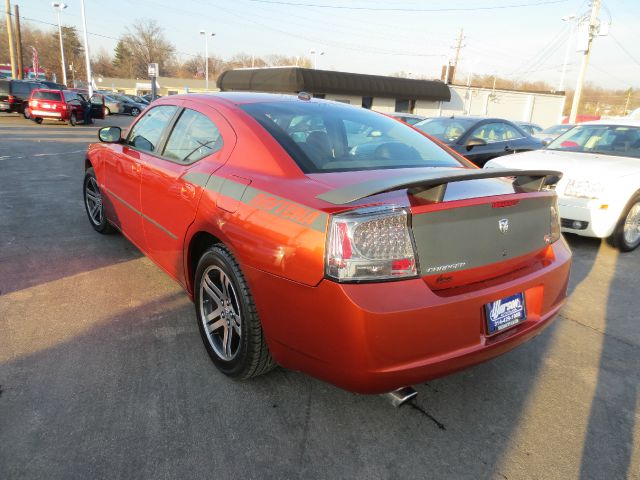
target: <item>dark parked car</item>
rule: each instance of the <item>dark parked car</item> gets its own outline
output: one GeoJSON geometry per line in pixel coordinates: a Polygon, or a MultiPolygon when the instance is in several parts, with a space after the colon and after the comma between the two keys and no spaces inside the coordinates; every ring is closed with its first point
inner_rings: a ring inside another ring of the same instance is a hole
{"type": "Polygon", "coordinates": [[[0,111],[22,113],[28,119],[28,102],[31,95],[32,91],[41,88],[47,88],[43,84],[39,82],[16,80],[0,80],[0,111]]]}
{"type": "Polygon", "coordinates": [[[424,116],[410,113],[392,112],[394,113],[387,113],[387,115],[402,121],[410,125],[413,125],[428,118],[424,116]]]}
{"type": "Polygon", "coordinates": [[[134,116],[138,116],[149,104],[140,103],[136,102],[127,96],[120,94],[112,94],[109,96],[122,103],[122,105],[120,113],[127,114],[134,116]]]}
{"type": "Polygon", "coordinates": [[[40,80],[39,83],[41,83],[45,86],[42,88],[47,88],[57,90],[66,90],[68,89],[66,85],[50,81],[48,81],[40,80]]]}
{"type": "Polygon", "coordinates": [[[438,117],[425,120],[414,125],[414,127],[441,141],[457,152],[461,154],[478,166],[482,167],[488,160],[506,154],[540,149],[543,145],[542,141],[532,137],[512,122],[503,119],[465,116],[459,117],[438,117]]]}
{"type": "Polygon", "coordinates": [[[136,95],[126,94],[122,95],[126,97],[137,103],[147,105],[151,104],[150,103],[150,101],[149,101],[143,97],[136,95]]]}
{"type": "Polygon", "coordinates": [[[533,136],[543,131],[543,128],[537,124],[531,122],[517,121],[516,124],[517,125],[523,129],[524,131],[533,136]]]}
{"type": "MultiPolygon", "coordinates": [[[[146,100],[150,103],[153,101],[152,96],[151,94],[147,94],[142,96],[142,98],[146,100]]],[[[156,95],[156,99],[161,97],[160,95],[156,95]]]]}

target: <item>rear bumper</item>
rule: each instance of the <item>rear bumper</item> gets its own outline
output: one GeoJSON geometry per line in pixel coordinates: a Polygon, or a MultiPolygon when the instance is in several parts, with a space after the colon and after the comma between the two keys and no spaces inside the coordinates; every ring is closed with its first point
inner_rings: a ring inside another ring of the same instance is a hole
{"type": "Polygon", "coordinates": [[[448,374],[492,358],[508,351],[536,335],[549,324],[565,300],[572,254],[562,239],[549,248],[550,264],[530,274],[492,286],[449,296],[439,295],[430,290],[422,279],[382,283],[360,284],[339,284],[325,280],[315,287],[304,286],[244,266],[255,299],[271,352],[278,363],[287,368],[304,372],[348,390],[361,393],[380,393],[448,374]],[[508,330],[491,337],[486,335],[484,304],[519,292],[525,292],[528,315],[527,320],[508,330]]]}
{"type": "Polygon", "coordinates": [[[65,113],[51,111],[47,110],[37,110],[31,109],[30,114],[32,117],[47,118],[66,119],[69,115],[65,113]]]}

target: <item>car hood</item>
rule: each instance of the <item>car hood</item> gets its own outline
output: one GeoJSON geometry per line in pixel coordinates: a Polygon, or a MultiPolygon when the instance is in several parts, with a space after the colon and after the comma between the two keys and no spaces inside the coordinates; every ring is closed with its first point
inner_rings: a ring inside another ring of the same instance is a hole
{"type": "Polygon", "coordinates": [[[548,150],[539,150],[499,157],[488,162],[484,168],[499,168],[497,167],[528,169],[550,169],[562,171],[565,178],[613,178],[636,174],[640,174],[640,159],[627,157],[590,153],[572,152],[548,150]]]}

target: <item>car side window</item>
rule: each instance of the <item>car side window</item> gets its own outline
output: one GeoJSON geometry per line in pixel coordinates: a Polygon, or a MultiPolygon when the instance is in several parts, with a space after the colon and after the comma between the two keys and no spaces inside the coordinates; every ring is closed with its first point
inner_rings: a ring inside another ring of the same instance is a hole
{"type": "Polygon", "coordinates": [[[132,128],[126,140],[126,144],[135,149],[153,153],[157,153],[157,148],[163,132],[166,127],[175,113],[178,107],[171,105],[162,105],[149,110],[132,128]]]}
{"type": "Polygon", "coordinates": [[[213,122],[206,116],[196,111],[189,109],[185,109],[180,116],[173,129],[166,144],[163,154],[164,157],[185,164],[189,164],[199,160],[221,149],[223,144],[223,140],[219,130],[213,122]]]}
{"type": "Polygon", "coordinates": [[[517,138],[522,138],[522,134],[508,124],[500,122],[494,122],[481,125],[474,130],[471,135],[471,138],[479,138],[483,140],[487,143],[492,143],[501,142],[517,138]]]}

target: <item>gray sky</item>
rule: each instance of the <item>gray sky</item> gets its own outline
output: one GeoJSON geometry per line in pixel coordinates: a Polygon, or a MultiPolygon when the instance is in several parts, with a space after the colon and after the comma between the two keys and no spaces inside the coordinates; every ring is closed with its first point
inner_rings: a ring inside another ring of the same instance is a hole
{"type": "MultiPolygon", "coordinates": [[[[107,1],[85,0],[91,52],[96,53],[102,48],[112,51],[117,37],[138,18],[156,19],[182,56],[203,54],[204,39],[198,33],[202,28],[217,34],[209,43],[209,53],[227,58],[238,52],[259,55],[274,53],[312,57],[310,50],[325,51],[324,55],[318,57],[318,68],[377,74],[387,74],[400,71],[410,72],[415,76],[437,77],[446,56],[451,55],[460,28],[464,29],[465,38],[460,61],[458,82],[464,82],[464,73],[470,69],[475,73],[495,74],[511,78],[546,80],[557,86],[570,32],[570,22],[561,21],[562,17],[572,13],[581,14],[589,11],[587,0],[365,0],[348,1],[326,0],[114,0],[107,1]]],[[[609,36],[595,38],[587,81],[613,88],[640,88],[640,37],[637,32],[640,25],[640,0],[602,0],[601,20],[612,22],[609,36]]],[[[19,0],[22,18],[54,23],[56,19],[50,0],[19,0]]],[[[63,24],[81,27],[80,0],[67,0],[68,7],[62,14],[63,24]]],[[[581,56],[572,47],[565,86],[574,87],[581,56]]]]}

